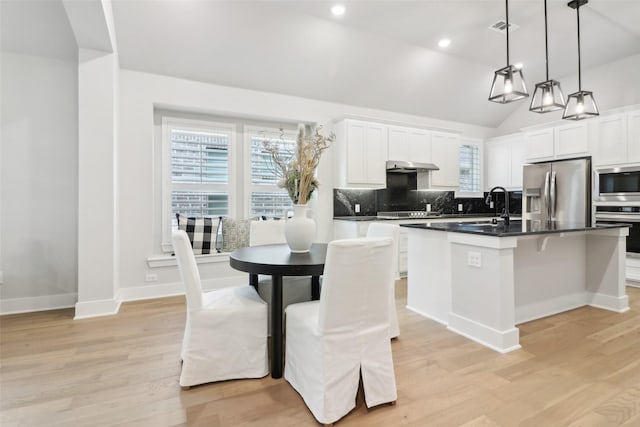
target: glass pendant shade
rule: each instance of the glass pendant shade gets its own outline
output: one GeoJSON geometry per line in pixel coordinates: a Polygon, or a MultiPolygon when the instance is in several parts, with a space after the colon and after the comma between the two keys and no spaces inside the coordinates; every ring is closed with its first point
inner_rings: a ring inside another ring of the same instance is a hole
{"type": "Polygon", "coordinates": [[[580,19],[579,8],[588,3],[588,0],[572,0],[566,6],[576,10],[577,24],[578,58],[578,91],[569,95],[563,115],[563,119],[576,120],[580,120],[600,115],[593,96],[592,92],[582,90],[581,79],[581,64],[580,31],[580,19]]]}
{"type": "Polygon", "coordinates": [[[559,82],[549,78],[548,43],[547,18],[547,1],[545,0],[544,3],[545,41],[545,56],[546,80],[536,84],[534,93],[531,102],[529,110],[538,113],[545,113],[558,110],[565,108],[565,100],[559,82]]]}
{"type": "Polygon", "coordinates": [[[580,120],[599,115],[599,112],[594,99],[592,92],[588,91],[579,91],[568,96],[567,103],[563,115],[563,119],[576,120],[580,120]]]}
{"type": "Polygon", "coordinates": [[[522,71],[511,64],[507,66],[495,71],[490,93],[489,101],[500,103],[507,103],[528,97],[528,94],[522,71]]]}
{"type": "Polygon", "coordinates": [[[506,62],[507,66],[495,71],[489,97],[489,101],[505,104],[525,98],[529,96],[526,87],[521,69],[510,64],[509,57],[509,15],[508,0],[505,0],[505,17],[506,25],[505,29],[506,39],[506,62]]]}
{"type": "Polygon", "coordinates": [[[565,108],[565,100],[558,81],[554,80],[548,80],[537,84],[530,104],[530,111],[541,113],[545,113],[559,110],[565,108]]]}

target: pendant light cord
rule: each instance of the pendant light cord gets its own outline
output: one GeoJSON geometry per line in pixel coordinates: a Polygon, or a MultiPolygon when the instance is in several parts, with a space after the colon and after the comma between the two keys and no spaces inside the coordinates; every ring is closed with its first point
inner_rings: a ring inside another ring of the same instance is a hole
{"type": "Polygon", "coordinates": [[[506,8],[505,6],[506,12],[506,43],[507,47],[506,51],[507,59],[507,66],[511,65],[510,64],[509,57],[509,17],[508,4],[508,0],[505,0],[506,8]]]}
{"type": "Polygon", "coordinates": [[[548,42],[547,11],[547,0],[544,0],[544,6],[545,28],[545,55],[546,77],[547,82],[549,80],[549,76],[548,55],[548,42]]]}
{"type": "Polygon", "coordinates": [[[578,1],[576,9],[577,17],[577,23],[578,55],[578,81],[579,85],[578,89],[580,93],[581,91],[581,58],[580,37],[580,19],[579,12],[580,2],[578,1]]]}

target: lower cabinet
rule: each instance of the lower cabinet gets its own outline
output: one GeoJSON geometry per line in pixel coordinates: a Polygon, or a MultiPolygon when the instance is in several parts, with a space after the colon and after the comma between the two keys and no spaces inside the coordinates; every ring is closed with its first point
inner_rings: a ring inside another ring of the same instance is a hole
{"type": "MultiPolygon", "coordinates": [[[[366,237],[368,228],[371,223],[378,220],[355,221],[353,220],[336,220],[333,220],[334,239],[344,239],[366,237]]],[[[398,252],[398,270],[395,277],[406,277],[408,268],[408,229],[404,227],[400,227],[400,232],[398,252]]],[[[441,222],[461,222],[490,220],[492,217],[480,217],[475,216],[464,218],[448,218],[401,220],[382,220],[382,221],[395,224],[438,223],[441,222]]]]}

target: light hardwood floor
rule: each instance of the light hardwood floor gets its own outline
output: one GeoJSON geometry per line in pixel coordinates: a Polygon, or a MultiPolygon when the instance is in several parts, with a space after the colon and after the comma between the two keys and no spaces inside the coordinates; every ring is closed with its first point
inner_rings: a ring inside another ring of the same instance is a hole
{"type": "MultiPolygon", "coordinates": [[[[72,309],[0,317],[0,402],[2,426],[210,426],[318,426],[299,396],[284,379],[237,380],[199,386],[183,392],[178,383],[180,364],[179,354],[185,318],[185,305],[182,296],[123,304],[118,316],[74,321],[72,309]]],[[[628,288],[632,310],[619,314],[587,307],[520,325],[522,349],[505,355],[497,353],[451,332],[441,325],[406,310],[406,282],[397,283],[397,298],[402,336],[392,343],[398,390],[398,404],[366,410],[361,392],[357,398],[357,408],[336,424],[346,426],[640,426],[640,289],[628,288]]]]}

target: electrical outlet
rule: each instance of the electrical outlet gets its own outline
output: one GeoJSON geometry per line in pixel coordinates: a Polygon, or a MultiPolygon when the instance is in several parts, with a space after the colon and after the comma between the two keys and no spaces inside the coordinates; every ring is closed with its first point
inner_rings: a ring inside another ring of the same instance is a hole
{"type": "Polygon", "coordinates": [[[431,204],[426,204],[426,212],[431,212],[431,204]]]}
{"type": "Polygon", "coordinates": [[[360,213],[360,204],[355,204],[355,213],[360,213]]]}
{"type": "Polygon", "coordinates": [[[145,275],[145,282],[154,282],[158,280],[158,278],[157,274],[150,273],[145,275]]]}
{"type": "Polygon", "coordinates": [[[463,204],[458,204],[458,212],[462,212],[463,210],[463,204]]]}
{"type": "Polygon", "coordinates": [[[492,201],[491,200],[489,208],[490,207],[492,210],[494,207],[494,202],[492,201]]]}
{"type": "Polygon", "coordinates": [[[480,268],[482,263],[481,260],[481,253],[479,252],[469,251],[468,254],[468,265],[473,267],[477,267],[480,268]]]}

